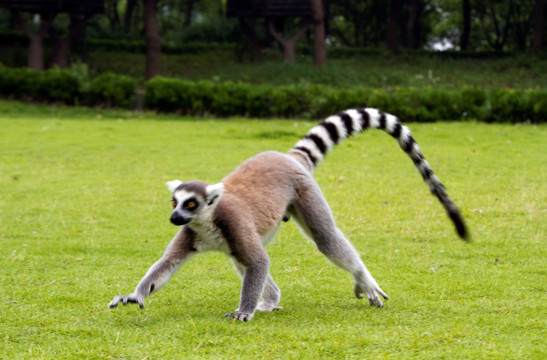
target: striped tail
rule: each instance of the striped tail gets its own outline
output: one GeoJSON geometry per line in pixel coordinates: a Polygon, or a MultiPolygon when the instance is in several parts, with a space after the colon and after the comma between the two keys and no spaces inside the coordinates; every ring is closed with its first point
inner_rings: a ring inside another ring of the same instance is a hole
{"type": "Polygon", "coordinates": [[[295,146],[290,152],[299,153],[305,157],[314,168],[321,162],[327,153],[331,151],[333,147],[348,137],[369,129],[382,129],[396,139],[400,147],[411,159],[424,181],[429,187],[432,194],[436,196],[444,207],[448,215],[454,224],[459,235],[462,239],[469,240],[469,234],[462,216],[459,210],[446,193],[445,188],[435,174],[426,160],[408,128],[400,123],[396,117],[373,108],[353,109],[344,111],[329,117],[309,131],[295,146]]]}

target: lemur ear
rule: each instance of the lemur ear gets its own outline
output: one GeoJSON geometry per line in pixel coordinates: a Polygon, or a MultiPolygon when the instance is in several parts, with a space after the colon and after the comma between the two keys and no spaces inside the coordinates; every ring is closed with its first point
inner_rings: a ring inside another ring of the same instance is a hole
{"type": "Polygon", "coordinates": [[[208,205],[211,205],[215,203],[219,199],[221,195],[224,190],[224,185],[221,183],[217,183],[219,184],[209,185],[206,188],[206,200],[208,205]]]}
{"type": "Polygon", "coordinates": [[[174,191],[178,186],[182,184],[182,181],[178,180],[172,180],[174,181],[170,181],[166,182],[166,186],[167,186],[170,192],[174,192],[174,191]]]}

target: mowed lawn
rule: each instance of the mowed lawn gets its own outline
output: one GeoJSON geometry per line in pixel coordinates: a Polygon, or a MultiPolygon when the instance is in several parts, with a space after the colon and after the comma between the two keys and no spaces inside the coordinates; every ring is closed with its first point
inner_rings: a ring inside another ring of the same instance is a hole
{"type": "Polygon", "coordinates": [[[240,281],[228,259],[220,253],[206,253],[189,261],[162,290],[146,300],[142,310],[135,306],[107,308],[114,294],[131,293],[143,274],[161,255],[177,228],[170,224],[170,195],[163,183],[173,179],[217,182],[245,159],[264,150],[286,151],[317,122],[298,120],[203,119],[91,109],[47,107],[0,101],[0,358],[11,359],[170,359],[261,359],[375,359],[537,359],[546,358],[546,320],[547,126],[465,123],[408,124],[425,155],[466,218],[473,237],[471,244],[460,241],[439,203],[430,194],[412,164],[389,135],[378,131],[364,133],[341,144],[314,173],[333,209],[339,226],[354,244],[373,275],[390,297],[383,309],[371,308],[367,301],[354,298],[352,277],[329,263],[292,223],[284,224],[268,251],[271,257],[271,273],[282,291],[281,312],[257,313],[250,323],[233,322],[222,316],[238,307],[240,281]]]}

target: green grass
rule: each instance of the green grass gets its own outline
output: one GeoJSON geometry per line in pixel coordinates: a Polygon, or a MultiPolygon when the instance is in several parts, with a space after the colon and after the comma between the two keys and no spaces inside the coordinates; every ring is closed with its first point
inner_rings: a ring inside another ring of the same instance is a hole
{"type": "Polygon", "coordinates": [[[131,292],[151,264],[159,257],[177,228],[169,224],[170,196],[163,183],[174,178],[218,181],[245,158],[267,149],[286,151],[312,126],[312,122],[196,119],[93,109],[47,107],[0,101],[0,269],[0,358],[93,359],[241,358],[328,359],[365,358],[418,359],[538,359],[546,357],[546,256],[545,233],[547,194],[547,154],[545,146],[547,127],[453,123],[409,124],[429,161],[467,218],[474,240],[470,245],[458,240],[441,207],[429,193],[410,162],[388,135],[373,131],[348,140],[328,156],[315,175],[331,205],[339,225],[356,246],[373,275],[390,297],[384,309],[376,309],[353,297],[351,277],[329,263],[290,223],[283,227],[276,241],[267,248],[272,259],[271,271],[282,291],[282,312],[258,313],[250,323],[232,322],[222,316],[236,308],[241,284],[226,256],[216,253],[203,254],[186,264],[163,290],[146,300],[144,310],[132,306],[110,309],[106,306],[115,294],[131,292]]]}
{"type": "MultiPolygon", "coordinates": [[[[231,52],[206,54],[162,55],[162,76],[179,77],[191,80],[241,81],[258,84],[285,85],[297,82],[305,82],[328,85],[336,87],[354,87],[389,88],[398,86],[419,88],[429,86],[451,89],[467,86],[477,86],[485,89],[504,88],[526,89],[535,88],[543,88],[547,82],[547,60],[526,56],[497,59],[446,59],[416,55],[409,55],[396,57],[385,55],[367,55],[342,59],[330,58],[325,67],[320,69],[313,66],[309,57],[299,58],[295,64],[287,64],[274,55],[268,53],[263,63],[236,62],[231,52]]],[[[119,53],[98,51],[90,53],[87,61],[93,74],[108,71],[133,76],[143,81],[145,65],[145,57],[141,54],[119,53]]]]}

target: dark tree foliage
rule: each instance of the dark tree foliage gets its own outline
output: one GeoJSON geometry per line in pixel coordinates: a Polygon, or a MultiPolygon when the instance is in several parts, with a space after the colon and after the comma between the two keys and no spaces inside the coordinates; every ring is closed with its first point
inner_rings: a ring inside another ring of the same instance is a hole
{"type": "Polygon", "coordinates": [[[377,47],[385,43],[387,8],[385,3],[372,0],[354,1],[332,0],[328,1],[329,15],[329,36],[332,36],[337,43],[347,46],[368,47],[377,47]]]}
{"type": "MultiPolygon", "coordinates": [[[[162,44],[167,45],[170,49],[190,43],[238,43],[241,50],[245,41],[259,59],[263,49],[275,46],[275,39],[281,45],[287,61],[294,61],[297,39],[304,49],[313,49],[314,62],[320,66],[326,62],[326,49],[340,47],[388,49],[395,53],[405,49],[430,49],[443,42],[454,50],[515,52],[539,54],[545,52],[547,45],[545,40],[547,0],[391,0],[382,2],[373,0],[348,1],[344,0],[62,0],[0,0],[0,33],[14,32],[27,39],[27,66],[41,71],[46,65],[65,67],[76,43],[80,49],[85,49],[85,38],[122,41],[126,44],[147,42],[147,78],[160,73],[162,44]],[[250,10],[242,15],[233,15],[239,5],[239,11],[250,10]]],[[[16,44],[4,44],[4,48],[21,45],[16,44]]]]}

